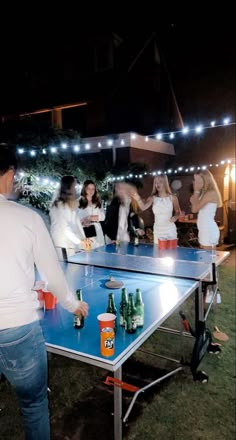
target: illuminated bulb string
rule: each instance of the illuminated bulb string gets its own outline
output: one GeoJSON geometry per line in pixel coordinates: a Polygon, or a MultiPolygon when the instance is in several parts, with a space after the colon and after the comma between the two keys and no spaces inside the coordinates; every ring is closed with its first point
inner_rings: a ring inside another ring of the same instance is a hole
{"type": "MultiPolygon", "coordinates": [[[[142,179],[148,176],[152,176],[154,177],[159,175],[166,174],[172,176],[179,174],[183,175],[184,174],[191,174],[198,171],[208,169],[217,168],[220,166],[226,166],[235,163],[235,160],[227,159],[226,160],[222,160],[218,163],[206,165],[199,166],[199,165],[185,167],[181,166],[175,169],[170,168],[166,170],[160,170],[149,172],[145,172],[137,174],[128,173],[120,176],[115,176],[107,178],[107,182],[126,181],[124,180],[142,179]]],[[[47,177],[42,177],[36,176],[35,179],[37,183],[46,186],[57,187],[60,183],[51,179],[47,177]]],[[[16,179],[20,179],[28,175],[24,171],[20,171],[16,177],[16,179]]]]}
{"type": "MultiPolygon", "coordinates": [[[[17,148],[17,153],[20,155],[29,154],[32,158],[37,156],[41,154],[45,155],[49,153],[52,154],[56,154],[60,152],[65,152],[69,150],[77,154],[78,152],[83,153],[89,151],[93,146],[93,151],[97,148],[101,149],[102,148],[112,147],[113,145],[117,147],[126,145],[125,139],[120,139],[117,141],[110,136],[105,140],[98,142],[94,141],[91,147],[90,143],[83,144],[79,145],[78,144],[74,145],[64,142],[59,145],[40,149],[33,149],[29,150],[22,147],[17,148]]],[[[164,132],[159,131],[158,133],[145,136],[145,142],[149,142],[149,139],[160,141],[161,140],[165,141],[169,140],[173,140],[177,136],[182,136],[186,137],[188,135],[195,134],[201,134],[204,130],[221,127],[231,126],[236,124],[236,122],[231,121],[230,117],[226,117],[219,121],[214,120],[209,123],[205,125],[199,124],[195,127],[184,126],[181,130],[164,132]]],[[[131,140],[135,141],[137,137],[137,133],[130,133],[131,140]]],[[[127,141],[127,147],[130,145],[127,141]]]]}

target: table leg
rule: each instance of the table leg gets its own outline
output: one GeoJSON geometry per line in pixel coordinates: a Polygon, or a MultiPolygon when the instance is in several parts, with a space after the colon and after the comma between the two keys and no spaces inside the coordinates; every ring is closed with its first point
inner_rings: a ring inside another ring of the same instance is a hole
{"type": "MultiPolygon", "coordinates": [[[[197,326],[198,321],[204,321],[204,302],[203,297],[202,282],[199,282],[199,285],[196,291],[195,304],[195,325],[197,326]]],[[[197,328],[196,326],[195,328],[197,328]]]]}
{"type": "MultiPolygon", "coordinates": [[[[122,440],[122,388],[116,387],[115,385],[114,390],[114,439],[117,440],[122,440]]],[[[122,380],[122,367],[121,365],[114,373],[114,378],[121,380],[122,380]]]]}

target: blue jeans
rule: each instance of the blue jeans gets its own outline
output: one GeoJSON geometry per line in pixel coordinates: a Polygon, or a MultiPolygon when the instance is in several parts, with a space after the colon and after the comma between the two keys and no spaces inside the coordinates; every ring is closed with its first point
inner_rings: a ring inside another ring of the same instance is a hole
{"type": "Polygon", "coordinates": [[[47,389],[47,359],[45,343],[40,323],[37,321],[30,324],[18,327],[0,330],[0,372],[4,374],[15,390],[20,403],[26,437],[27,440],[50,440],[50,434],[47,389]]]}

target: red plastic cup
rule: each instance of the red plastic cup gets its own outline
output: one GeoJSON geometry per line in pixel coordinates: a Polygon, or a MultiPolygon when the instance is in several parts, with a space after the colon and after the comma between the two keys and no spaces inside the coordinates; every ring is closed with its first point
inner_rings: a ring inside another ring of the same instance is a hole
{"type": "Polygon", "coordinates": [[[99,324],[100,332],[103,328],[110,327],[108,328],[113,328],[115,327],[115,323],[116,315],[109,313],[102,313],[97,316],[98,322],[99,320],[99,324]]]}
{"type": "Polygon", "coordinates": [[[53,293],[48,292],[44,292],[45,309],[48,310],[54,309],[56,304],[56,297],[51,294],[53,293]]]}
{"type": "Polygon", "coordinates": [[[42,289],[38,289],[37,291],[39,304],[40,304],[40,308],[43,309],[44,307],[44,293],[42,289]]]}
{"type": "Polygon", "coordinates": [[[160,250],[163,250],[168,249],[168,240],[164,240],[158,239],[158,246],[160,250]]]}
{"type": "Polygon", "coordinates": [[[172,239],[174,240],[168,240],[168,249],[175,249],[177,248],[178,240],[176,239],[172,239]]]}

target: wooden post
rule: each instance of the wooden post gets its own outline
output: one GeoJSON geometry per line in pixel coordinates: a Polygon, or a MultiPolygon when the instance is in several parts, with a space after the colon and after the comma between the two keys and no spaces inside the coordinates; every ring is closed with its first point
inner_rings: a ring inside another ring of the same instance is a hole
{"type": "Polygon", "coordinates": [[[62,129],[63,128],[62,123],[62,110],[60,109],[53,109],[51,112],[51,124],[53,128],[58,128],[62,129]]]}

